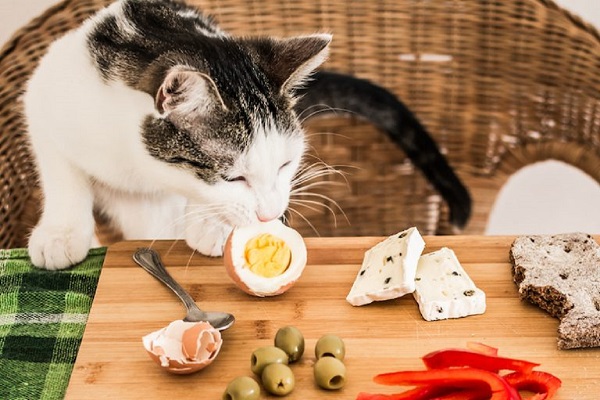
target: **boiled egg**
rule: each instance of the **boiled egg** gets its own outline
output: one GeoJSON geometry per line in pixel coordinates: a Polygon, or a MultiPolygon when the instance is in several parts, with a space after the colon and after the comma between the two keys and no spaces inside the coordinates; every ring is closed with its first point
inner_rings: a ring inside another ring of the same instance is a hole
{"type": "Polygon", "coordinates": [[[168,326],[144,336],[142,340],[144,347],[152,359],[163,368],[169,372],[177,374],[187,374],[198,371],[211,364],[218,354],[222,344],[220,332],[207,322],[189,322],[181,320],[172,321],[168,326]]]}
{"type": "Polygon", "coordinates": [[[293,229],[285,225],[279,220],[272,220],[234,229],[227,240],[224,251],[224,264],[229,275],[238,287],[248,294],[260,297],[279,295],[288,290],[297,280],[301,275],[307,262],[307,253],[305,244],[300,234],[293,229]]]}

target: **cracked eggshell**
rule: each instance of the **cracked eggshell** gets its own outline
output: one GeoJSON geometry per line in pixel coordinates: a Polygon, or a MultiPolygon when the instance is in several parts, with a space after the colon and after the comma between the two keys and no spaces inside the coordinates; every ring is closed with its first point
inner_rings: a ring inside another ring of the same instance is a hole
{"type": "Polygon", "coordinates": [[[267,222],[262,222],[244,227],[237,227],[231,233],[226,242],[224,250],[224,265],[229,276],[240,289],[248,294],[260,297],[273,296],[281,294],[288,290],[300,277],[306,265],[307,259],[307,253],[306,246],[302,237],[297,231],[285,225],[279,220],[274,220],[267,222]],[[291,250],[291,259],[289,267],[283,274],[273,277],[263,277],[252,272],[246,267],[245,254],[246,243],[251,239],[263,233],[268,233],[283,240],[291,250]]]}
{"type": "Polygon", "coordinates": [[[211,364],[218,354],[222,344],[222,340],[220,332],[207,322],[189,322],[181,320],[177,320],[172,322],[166,327],[151,333],[142,338],[144,347],[152,359],[163,368],[169,372],[177,374],[189,374],[200,370],[211,364]]]}

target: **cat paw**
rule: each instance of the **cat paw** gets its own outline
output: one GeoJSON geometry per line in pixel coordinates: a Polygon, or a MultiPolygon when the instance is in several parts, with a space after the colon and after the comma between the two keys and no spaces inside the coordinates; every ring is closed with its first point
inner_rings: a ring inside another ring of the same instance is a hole
{"type": "Polygon", "coordinates": [[[31,261],[36,267],[51,270],[58,270],[67,268],[83,260],[87,255],[90,248],[93,232],[86,234],[82,229],[69,227],[49,226],[38,226],[33,231],[30,237],[28,248],[31,261]]]}
{"type": "Polygon", "coordinates": [[[186,243],[192,248],[204,255],[214,257],[218,257],[223,255],[224,247],[232,228],[226,225],[208,226],[205,224],[199,224],[198,226],[188,227],[186,229],[186,243]]]}

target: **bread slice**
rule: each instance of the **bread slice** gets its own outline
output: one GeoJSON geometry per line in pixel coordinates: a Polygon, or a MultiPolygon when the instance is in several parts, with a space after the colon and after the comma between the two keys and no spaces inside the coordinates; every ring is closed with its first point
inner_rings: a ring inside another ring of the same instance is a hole
{"type": "Polygon", "coordinates": [[[558,332],[558,349],[568,349],[600,346],[600,246],[590,235],[583,233],[568,233],[553,235],[535,235],[518,237],[513,243],[510,250],[513,278],[519,289],[520,298],[525,299],[538,306],[560,320],[558,332]]]}

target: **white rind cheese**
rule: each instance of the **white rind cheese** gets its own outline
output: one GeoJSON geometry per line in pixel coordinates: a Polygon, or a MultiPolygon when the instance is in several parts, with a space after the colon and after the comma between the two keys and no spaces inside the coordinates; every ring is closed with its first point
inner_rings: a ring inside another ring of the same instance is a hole
{"type": "Polygon", "coordinates": [[[425,246],[425,242],[416,228],[412,227],[387,238],[366,252],[362,264],[346,300],[354,306],[360,306],[376,301],[393,299],[415,291],[415,275],[418,261],[425,246]]]}
{"type": "Polygon", "coordinates": [[[470,315],[485,313],[486,301],[485,293],[477,287],[463,268],[452,250],[445,247],[437,251],[422,255],[418,263],[415,280],[416,286],[413,295],[419,305],[420,312],[425,320],[430,321],[464,317],[470,315]]]}

